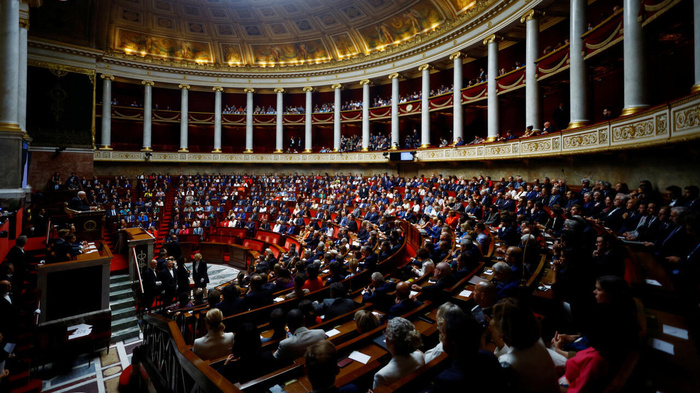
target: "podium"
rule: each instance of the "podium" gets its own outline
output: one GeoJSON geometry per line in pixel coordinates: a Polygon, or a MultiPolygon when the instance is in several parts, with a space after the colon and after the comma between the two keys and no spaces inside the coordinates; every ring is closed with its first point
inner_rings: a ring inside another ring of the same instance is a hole
{"type": "Polygon", "coordinates": [[[70,209],[66,206],[65,209],[66,213],[70,216],[76,228],[76,235],[80,240],[91,241],[102,240],[104,217],[106,213],[102,210],[78,211],[70,209]]]}
{"type": "Polygon", "coordinates": [[[154,246],[155,238],[149,233],[143,229],[138,227],[123,229],[126,234],[127,238],[129,261],[129,274],[134,292],[140,295],[142,292],[140,286],[140,274],[153,258],[154,254],[154,246]]]}

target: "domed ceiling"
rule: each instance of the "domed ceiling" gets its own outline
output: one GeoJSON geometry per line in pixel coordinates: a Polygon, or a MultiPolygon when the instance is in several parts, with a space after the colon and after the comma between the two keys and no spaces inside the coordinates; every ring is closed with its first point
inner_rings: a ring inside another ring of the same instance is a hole
{"type": "Polygon", "coordinates": [[[263,67],[285,65],[318,64],[360,59],[395,46],[409,46],[424,39],[439,35],[493,5],[498,0],[74,0],[58,3],[46,1],[39,7],[32,10],[31,35],[104,50],[112,55],[183,64],[193,63],[235,67],[263,67]]]}

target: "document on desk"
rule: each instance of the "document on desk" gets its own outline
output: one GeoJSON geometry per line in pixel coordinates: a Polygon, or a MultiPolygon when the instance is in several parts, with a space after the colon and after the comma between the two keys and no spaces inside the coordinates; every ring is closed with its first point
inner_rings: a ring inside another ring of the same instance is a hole
{"type": "Polygon", "coordinates": [[[651,344],[652,347],[659,350],[667,353],[671,355],[674,355],[674,345],[670,343],[654,338],[653,337],[651,344]]]}
{"type": "Polygon", "coordinates": [[[663,333],[669,335],[683,339],[688,340],[689,338],[688,331],[684,329],[671,326],[667,325],[663,325],[663,333]]]}
{"type": "Polygon", "coordinates": [[[417,291],[410,291],[410,293],[409,297],[411,297],[411,298],[419,294],[418,293],[417,291]]]}
{"type": "Polygon", "coordinates": [[[371,358],[371,356],[362,353],[357,351],[353,351],[349,356],[349,358],[359,362],[363,364],[367,364],[371,358]]]}
{"type": "Polygon", "coordinates": [[[462,290],[459,294],[459,296],[463,297],[468,298],[471,296],[472,292],[473,291],[467,290],[462,290]]]}
{"type": "Polygon", "coordinates": [[[652,279],[647,279],[645,280],[647,284],[655,286],[662,286],[662,284],[656,280],[652,279]]]}
{"type": "Polygon", "coordinates": [[[79,338],[88,336],[91,334],[92,330],[92,325],[82,324],[78,325],[75,325],[67,328],[67,331],[74,331],[70,336],[69,334],[68,340],[71,340],[79,338]]]}
{"type": "Polygon", "coordinates": [[[327,337],[332,337],[340,333],[340,331],[334,328],[330,330],[325,333],[327,337]]]}

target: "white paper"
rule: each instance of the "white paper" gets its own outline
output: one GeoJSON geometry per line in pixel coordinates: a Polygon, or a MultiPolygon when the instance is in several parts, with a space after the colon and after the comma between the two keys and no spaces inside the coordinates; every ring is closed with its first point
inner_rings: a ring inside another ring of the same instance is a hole
{"type": "Polygon", "coordinates": [[[493,270],[492,269],[488,269],[484,271],[484,274],[488,275],[492,275],[493,274],[493,270]]]}
{"type": "Polygon", "coordinates": [[[663,333],[669,335],[680,338],[685,340],[689,339],[688,331],[684,329],[671,326],[667,325],[663,325],[663,333]]]}
{"type": "Polygon", "coordinates": [[[334,328],[326,332],[326,336],[328,337],[332,337],[340,333],[340,331],[334,328]]]}
{"type": "Polygon", "coordinates": [[[380,319],[380,321],[383,316],[381,313],[374,311],[371,313],[375,315],[380,319]]]}
{"type": "Polygon", "coordinates": [[[471,296],[472,292],[473,291],[467,290],[462,290],[459,294],[459,296],[466,297],[464,298],[469,298],[471,296]]]}
{"type": "Polygon", "coordinates": [[[276,302],[280,302],[285,300],[285,298],[281,297],[276,297],[278,298],[274,298],[273,300],[276,304],[276,302]]]}
{"type": "Polygon", "coordinates": [[[410,296],[408,297],[413,297],[417,295],[419,293],[416,291],[410,291],[410,296]]]}
{"type": "Polygon", "coordinates": [[[4,348],[4,351],[9,354],[12,354],[15,348],[16,344],[17,343],[7,343],[4,348]]]}
{"type": "Polygon", "coordinates": [[[654,338],[653,338],[651,343],[653,348],[654,348],[667,353],[671,355],[674,355],[674,345],[670,343],[654,338]]]}
{"type": "Polygon", "coordinates": [[[82,328],[75,330],[75,332],[68,337],[68,340],[71,340],[79,338],[88,336],[90,335],[92,331],[92,327],[88,327],[86,328],[82,328]]]}
{"type": "Polygon", "coordinates": [[[349,356],[349,358],[359,362],[363,364],[367,364],[367,363],[371,358],[371,356],[362,353],[357,351],[353,351],[349,356]]]}
{"type": "Polygon", "coordinates": [[[655,286],[661,286],[663,285],[656,280],[652,279],[647,279],[645,280],[647,284],[655,286]]]}
{"type": "Polygon", "coordinates": [[[74,325],[67,328],[67,331],[78,330],[84,330],[90,328],[92,328],[92,325],[85,324],[83,323],[84,324],[74,325]]]}

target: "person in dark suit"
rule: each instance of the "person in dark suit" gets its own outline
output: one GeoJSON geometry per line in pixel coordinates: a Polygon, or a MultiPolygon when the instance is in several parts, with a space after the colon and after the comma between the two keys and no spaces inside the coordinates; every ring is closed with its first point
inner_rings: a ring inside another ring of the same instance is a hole
{"type": "Polygon", "coordinates": [[[165,245],[167,251],[167,255],[173,257],[176,261],[182,257],[182,249],[178,238],[176,234],[172,234],[169,239],[165,245]]]}
{"type": "Polygon", "coordinates": [[[68,206],[69,209],[77,211],[87,211],[91,210],[90,204],[88,203],[86,193],[83,191],[79,191],[76,197],[74,197],[69,201],[68,206]]]}
{"type": "Polygon", "coordinates": [[[189,294],[190,288],[190,271],[186,267],[184,258],[182,258],[177,261],[176,277],[177,281],[177,291],[178,295],[184,293],[189,294]]]}
{"type": "Polygon", "coordinates": [[[30,264],[33,262],[33,258],[25,252],[24,248],[27,242],[27,236],[22,235],[16,238],[15,244],[9,251],[5,259],[14,265],[13,284],[17,295],[21,295],[24,286],[24,282],[28,277],[28,272],[30,264]]]}
{"type": "Polygon", "coordinates": [[[177,290],[177,275],[175,267],[175,260],[173,257],[169,257],[167,261],[166,268],[159,273],[159,278],[162,283],[163,293],[162,297],[163,301],[163,305],[167,307],[168,305],[172,304],[176,294],[177,290]]]}
{"type": "Polygon", "coordinates": [[[231,284],[222,289],[223,300],[221,302],[217,303],[215,307],[219,309],[225,317],[237,314],[242,312],[247,311],[244,300],[240,296],[241,290],[237,285],[231,284]]]}
{"type": "Polygon", "coordinates": [[[377,271],[378,256],[375,254],[371,248],[367,246],[363,246],[361,250],[362,254],[364,257],[364,269],[365,269],[371,272],[377,271]]]}
{"type": "Polygon", "coordinates": [[[203,260],[201,253],[195,253],[193,260],[192,274],[195,288],[206,288],[207,284],[209,283],[208,268],[206,261],[203,260]]]}
{"type": "Polygon", "coordinates": [[[142,309],[151,308],[155,299],[162,291],[162,283],[156,270],[158,263],[156,259],[152,259],[142,273],[144,288],[144,292],[141,305],[142,309]]]}
{"type": "Polygon", "coordinates": [[[411,289],[411,285],[406,282],[400,282],[396,287],[396,296],[395,303],[389,310],[387,314],[388,319],[395,317],[404,315],[422,305],[423,303],[410,297],[411,289]]]}
{"type": "Polygon", "coordinates": [[[443,303],[449,295],[444,289],[448,288],[454,283],[454,279],[450,265],[446,262],[441,262],[437,264],[433,273],[434,284],[422,287],[418,285],[414,284],[411,287],[412,290],[419,292],[419,298],[422,300],[429,300],[435,303],[443,303]]]}
{"type": "Polygon", "coordinates": [[[324,320],[329,320],[336,317],[350,312],[356,308],[356,303],[351,299],[347,298],[347,291],[344,285],[339,282],[337,282],[330,285],[330,298],[325,299],[321,302],[314,302],[314,307],[316,310],[318,315],[324,315],[324,320]]]}
{"type": "Polygon", "coordinates": [[[259,308],[273,303],[273,293],[271,289],[264,287],[264,281],[261,275],[257,274],[251,275],[249,291],[245,297],[245,308],[249,310],[259,308]]]}
{"type": "Polygon", "coordinates": [[[386,313],[393,303],[393,298],[388,294],[396,289],[396,284],[386,282],[383,275],[379,272],[374,272],[371,277],[371,284],[364,290],[362,295],[364,304],[372,303],[374,308],[386,313]]]}
{"type": "Polygon", "coordinates": [[[439,327],[443,349],[449,356],[452,361],[451,366],[436,376],[432,381],[432,393],[463,391],[466,386],[474,387],[478,391],[484,391],[500,393],[507,391],[506,385],[507,377],[497,358],[491,353],[479,349],[482,335],[482,329],[478,322],[470,315],[465,313],[460,308],[454,308],[445,313],[443,322],[439,327]]]}
{"type": "Polygon", "coordinates": [[[232,349],[232,354],[228,356],[223,365],[216,370],[231,382],[245,382],[254,379],[271,371],[276,364],[270,352],[261,350],[262,345],[259,332],[256,326],[251,323],[243,323],[236,328],[235,334],[235,338],[232,349]]]}
{"type": "Polygon", "coordinates": [[[347,224],[346,226],[349,231],[354,233],[358,232],[359,228],[357,223],[355,220],[353,215],[349,213],[348,217],[347,224]]]}
{"type": "Polygon", "coordinates": [[[305,356],[305,362],[307,375],[314,392],[319,393],[357,393],[358,389],[353,384],[345,385],[339,388],[335,387],[335,379],[340,370],[337,364],[337,351],[334,345],[328,340],[321,340],[308,347],[305,356]]]}

